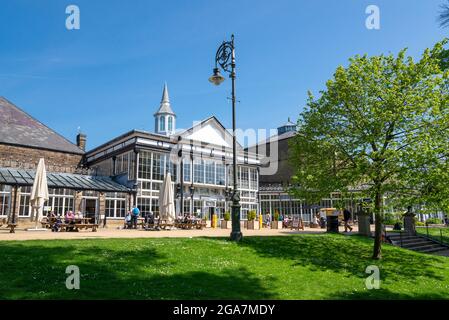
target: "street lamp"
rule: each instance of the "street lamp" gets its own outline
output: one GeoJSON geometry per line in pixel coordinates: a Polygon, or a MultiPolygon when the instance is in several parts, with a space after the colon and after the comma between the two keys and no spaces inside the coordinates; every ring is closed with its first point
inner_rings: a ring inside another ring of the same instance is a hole
{"type": "Polygon", "coordinates": [[[215,62],[215,67],[213,70],[213,74],[209,79],[210,82],[218,86],[226,79],[221,75],[219,67],[220,66],[222,70],[230,74],[229,76],[232,82],[232,123],[233,129],[232,133],[233,137],[233,189],[231,197],[232,203],[232,231],[230,237],[232,241],[239,241],[242,239],[242,235],[240,225],[240,205],[237,187],[237,165],[236,142],[236,137],[235,133],[236,129],[235,120],[235,104],[236,100],[235,93],[235,80],[236,76],[235,69],[235,56],[234,35],[231,35],[231,41],[224,41],[218,49],[216,53],[215,62]]]}

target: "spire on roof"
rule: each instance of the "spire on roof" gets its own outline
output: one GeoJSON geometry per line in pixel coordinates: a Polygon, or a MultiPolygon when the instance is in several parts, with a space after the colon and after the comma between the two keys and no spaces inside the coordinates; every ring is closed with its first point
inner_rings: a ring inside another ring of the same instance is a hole
{"type": "Polygon", "coordinates": [[[163,93],[161,101],[161,103],[170,103],[169,99],[167,83],[165,82],[164,86],[163,93]]]}
{"type": "Polygon", "coordinates": [[[159,109],[158,110],[155,114],[155,115],[162,114],[168,114],[175,115],[175,114],[171,108],[168,91],[168,87],[166,82],[164,85],[164,87],[162,97],[159,109]]]}

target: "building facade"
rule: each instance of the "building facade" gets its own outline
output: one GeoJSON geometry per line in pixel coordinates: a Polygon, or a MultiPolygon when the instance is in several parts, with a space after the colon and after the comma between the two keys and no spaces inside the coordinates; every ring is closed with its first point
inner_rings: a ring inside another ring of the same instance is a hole
{"type": "MultiPolygon", "coordinates": [[[[178,215],[193,214],[210,220],[214,213],[221,219],[226,211],[230,211],[230,202],[229,195],[232,190],[232,136],[214,116],[195,124],[187,130],[176,130],[176,115],[171,108],[167,85],[165,85],[160,105],[154,116],[154,132],[132,130],[86,153],[85,162],[90,169],[91,174],[112,176],[114,180],[134,190],[135,194],[134,199],[143,214],[151,212],[157,214],[159,210],[158,198],[160,189],[166,174],[170,173],[176,197],[175,206],[178,215]]],[[[256,155],[246,152],[238,144],[238,186],[241,202],[241,219],[246,219],[249,209],[258,212],[258,161],[256,155]]],[[[106,211],[108,218],[120,218],[124,215],[111,204],[106,211]]]]}
{"type": "Polygon", "coordinates": [[[77,144],[72,143],[25,112],[1,96],[0,98],[0,219],[6,219],[13,224],[25,224],[30,221],[31,209],[30,203],[31,191],[36,168],[40,158],[44,158],[48,174],[49,200],[44,204],[45,211],[52,211],[58,214],[64,214],[68,211],[81,211],[94,219],[98,220],[105,208],[110,195],[119,192],[131,197],[131,190],[113,181],[109,176],[90,176],[84,162],[84,150],[86,143],[86,136],[80,133],[77,137],[77,144]]]}

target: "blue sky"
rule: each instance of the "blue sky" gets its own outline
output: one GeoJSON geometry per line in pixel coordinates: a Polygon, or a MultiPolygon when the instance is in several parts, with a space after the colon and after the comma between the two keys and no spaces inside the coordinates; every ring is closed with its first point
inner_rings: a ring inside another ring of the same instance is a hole
{"type": "Polygon", "coordinates": [[[215,52],[221,41],[235,33],[237,64],[237,127],[244,129],[253,128],[275,128],[289,118],[296,119],[306,101],[307,89],[317,93],[332,75],[338,65],[345,65],[349,57],[358,54],[396,53],[403,47],[409,47],[409,54],[418,57],[422,50],[449,35],[449,29],[440,29],[436,19],[442,0],[294,0],[289,1],[233,0],[220,1],[202,0],[177,1],[133,0],[127,1],[115,0],[0,0],[0,94],[73,142],[79,128],[88,135],[88,150],[118,135],[134,128],[153,131],[153,114],[159,105],[164,81],[168,83],[172,106],[178,117],[178,128],[190,127],[193,122],[215,114],[226,127],[231,127],[230,80],[217,87],[208,82],[214,63],[215,52]],[[65,27],[65,8],[72,3],[80,7],[81,14],[81,29],[69,31],[65,27]],[[381,30],[368,30],[365,26],[365,9],[370,3],[380,7],[381,30]]]}

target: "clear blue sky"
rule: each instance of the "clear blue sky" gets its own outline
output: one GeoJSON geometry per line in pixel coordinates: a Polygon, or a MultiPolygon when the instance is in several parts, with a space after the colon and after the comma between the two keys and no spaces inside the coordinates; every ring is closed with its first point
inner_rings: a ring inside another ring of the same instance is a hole
{"type": "Polygon", "coordinates": [[[211,73],[215,52],[222,40],[235,33],[237,56],[237,93],[239,101],[236,125],[240,128],[275,128],[289,117],[296,119],[305,103],[307,90],[317,93],[331,76],[338,65],[345,65],[349,57],[356,54],[394,53],[407,46],[411,55],[418,56],[423,50],[449,34],[449,29],[440,29],[436,19],[442,0],[293,0],[289,1],[233,0],[220,1],[202,0],[181,1],[129,0],[69,0],[0,0],[0,94],[13,102],[41,121],[73,141],[79,126],[88,136],[88,150],[118,135],[134,128],[153,131],[153,114],[159,105],[164,81],[168,83],[172,106],[178,117],[178,127],[187,128],[194,122],[215,114],[227,128],[231,126],[230,85],[229,79],[219,87],[212,86],[207,80],[211,73]],[[71,4],[79,5],[81,13],[81,30],[68,31],[65,27],[65,7],[71,4]],[[370,4],[378,5],[381,12],[381,30],[369,30],[365,28],[365,8],[370,4]]]}

